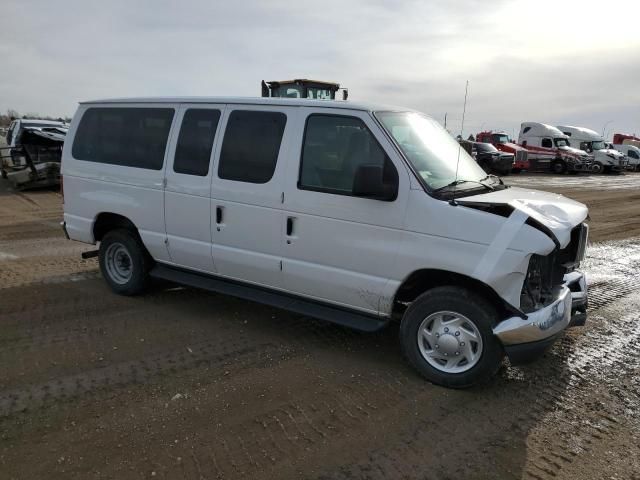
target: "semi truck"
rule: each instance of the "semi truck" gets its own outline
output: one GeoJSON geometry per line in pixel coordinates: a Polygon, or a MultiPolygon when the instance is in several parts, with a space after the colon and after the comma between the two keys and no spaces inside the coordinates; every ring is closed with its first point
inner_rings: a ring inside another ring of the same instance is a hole
{"type": "Polygon", "coordinates": [[[523,170],[530,170],[530,164],[528,158],[528,150],[512,142],[507,133],[499,131],[495,132],[491,131],[484,131],[476,134],[476,142],[489,143],[495,146],[500,151],[514,155],[514,159],[512,171],[518,173],[523,170]]]}
{"type": "Polygon", "coordinates": [[[545,171],[550,171],[557,174],[593,171],[593,157],[584,151],[571,146],[569,137],[553,126],[537,122],[522,122],[518,138],[518,144],[527,149],[532,170],[545,171]]]}
{"type": "Polygon", "coordinates": [[[627,166],[627,160],[624,154],[614,149],[610,149],[606,147],[604,137],[593,130],[584,127],[568,126],[558,126],[557,128],[568,137],[572,145],[594,156],[593,169],[594,172],[622,172],[627,166]]]}

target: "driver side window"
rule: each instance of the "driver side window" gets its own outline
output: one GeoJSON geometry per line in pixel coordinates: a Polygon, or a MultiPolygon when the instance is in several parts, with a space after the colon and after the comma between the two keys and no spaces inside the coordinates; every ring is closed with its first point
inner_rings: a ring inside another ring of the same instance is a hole
{"type": "Polygon", "coordinates": [[[377,141],[361,119],[353,117],[335,115],[311,114],[307,120],[304,135],[298,189],[319,191],[344,195],[353,195],[353,187],[356,170],[362,165],[383,166],[383,183],[388,186],[397,183],[398,175],[395,167],[377,141]]]}
{"type": "Polygon", "coordinates": [[[541,144],[541,146],[547,148],[551,148],[553,147],[552,140],[549,138],[543,138],[541,144]]]}

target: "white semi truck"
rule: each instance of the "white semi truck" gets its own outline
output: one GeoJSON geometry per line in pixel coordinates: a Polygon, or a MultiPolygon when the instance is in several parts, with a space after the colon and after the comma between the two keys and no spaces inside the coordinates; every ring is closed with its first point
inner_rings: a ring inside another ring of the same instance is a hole
{"type": "Polygon", "coordinates": [[[594,157],[594,171],[613,172],[619,172],[625,170],[628,162],[624,154],[615,149],[610,149],[606,148],[604,137],[596,132],[588,128],[571,126],[558,126],[557,128],[563,133],[568,136],[572,145],[593,155],[594,157]]]}
{"type": "Polygon", "coordinates": [[[569,137],[551,125],[535,122],[522,122],[517,143],[528,150],[528,157],[532,170],[549,170],[557,174],[568,172],[590,172],[593,168],[593,157],[586,152],[571,146],[569,137]]]}

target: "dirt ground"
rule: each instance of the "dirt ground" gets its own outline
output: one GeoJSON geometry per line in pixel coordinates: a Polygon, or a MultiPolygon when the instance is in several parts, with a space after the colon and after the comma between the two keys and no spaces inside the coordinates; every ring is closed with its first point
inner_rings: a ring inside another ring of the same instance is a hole
{"type": "Polygon", "coordinates": [[[587,203],[591,209],[591,241],[584,267],[589,277],[591,301],[587,326],[571,329],[540,361],[517,368],[506,364],[496,379],[484,387],[457,392],[432,385],[417,376],[401,358],[395,326],[374,334],[364,334],[252,303],[193,289],[158,286],[146,296],[127,298],[112,294],[98,275],[96,259],[82,260],[79,253],[92,247],[64,240],[60,227],[61,196],[48,190],[16,194],[0,182],[0,479],[105,478],[226,479],[236,478],[383,479],[640,479],[640,274],[640,173],[621,176],[555,177],[547,175],[508,177],[508,183],[559,192],[587,203]]]}

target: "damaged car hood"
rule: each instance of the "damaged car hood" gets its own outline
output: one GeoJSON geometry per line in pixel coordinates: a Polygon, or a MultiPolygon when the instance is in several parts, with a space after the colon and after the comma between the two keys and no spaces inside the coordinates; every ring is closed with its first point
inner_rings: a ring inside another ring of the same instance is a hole
{"type": "Polygon", "coordinates": [[[512,187],[497,191],[461,198],[456,203],[469,206],[480,205],[508,205],[525,213],[530,217],[548,228],[556,238],[562,248],[566,247],[570,241],[571,230],[586,219],[588,212],[587,206],[559,194],[541,191],[512,187]]]}

